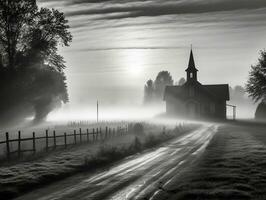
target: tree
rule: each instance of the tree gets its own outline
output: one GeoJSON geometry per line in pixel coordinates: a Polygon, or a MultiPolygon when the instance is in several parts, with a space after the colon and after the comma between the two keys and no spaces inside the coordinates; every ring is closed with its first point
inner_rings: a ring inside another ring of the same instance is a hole
{"type": "Polygon", "coordinates": [[[64,14],[54,9],[43,8],[39,9],[36,4],[36,0],[0,0],[0,82],[1,86],[0,93],[0,118],[8,120],[16,117],[21,118],[34,114],[37,121],[44,119],[51,110],[60,105],[68,101],[67,87],[65,81],[66,79],[63,71],[65,67],[65,62],[62,56],[58,54],[58,45],[68,46],[72,39],[72,35],[69,31],[68,21],[65,19],[64,14]]]}
{"type": "Polygon", "coordinates": [[[164,91],[166,86],[170,86],[173,85],[173,80],[171,74],[167,71],[163,71],[159,72],[154,82],[155,92],[156,97],[158,100],[162,100],[164,91]]]}
{"type": "Polygon", "coordinates": [[[147,81],[145,86],[144,87],[144,103],[151,103],[153,101],[154,91],[154,85],[152,80],[151,79],[147,81]]]}
{"type": "Polygon", "coordinates": [[[256,102],[260,101],[265,99],[266,91],[266,52],[265,50],[260,52],[260,56],[258,60],[258,62],[255,66],[251,66],[251,70],[249,74],[249,78],[247,83],[246,86],[246,90],[249,94],[250,97],[256,102]]]}
{"type": "Polygon", "coordinates": [[[262,118],[266,119],[266,52],[265,50],[260,52],[260,58],[259,56],[258,62],[255,66],[251,66],[251,70],[249,74],[249,78],[247,83],[246,86],[246,90],[249,94],[250,97],[256,102],[261,101],[257,108],[255,115],[256,118],[262,118]]]}
{"type": "Polygon", "coordinates": [[[0,0],[0,43],[2,47],[3,52],[2,56],[6,56],[6,66],[10,68],[15,68],[16,56],[19,49],[17,48],[23,48],[24,36],[27,34],[28,28],[34,21],[34,16],[37,11],[37,6],[35,0],[0,0]]]}
{"type": "Polygon", "coordinates": [[[182,79],[181,77],[178,83],[179,86],[183,85],[186,81],[185,78],[182,77],[182,79]]]}
{"type": "Polygon", "coordinates": [[[230,87],[229,88],[230,96],[232,101],[243,102],[247,100],[247,98],[245,96],[246,93],[245,88],[239,85],[236,85],[234,88],[230,87]]]}
{"type": "Polygon", "coordinates": [[[264,101],[263,101],[259,103],[256,110],[255,114],[255,118],[258,119],[262,119],[260,120],[266,119],[266,102],[264,101]]]}

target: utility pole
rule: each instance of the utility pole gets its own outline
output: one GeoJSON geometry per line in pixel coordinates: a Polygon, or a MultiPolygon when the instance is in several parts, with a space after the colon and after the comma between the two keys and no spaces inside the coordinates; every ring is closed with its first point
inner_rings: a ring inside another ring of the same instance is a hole
{"type": "Polygon", "coordinates": [[[99,104],[97,99],[97,122],[98,124],[99,116],[99,104]]]}

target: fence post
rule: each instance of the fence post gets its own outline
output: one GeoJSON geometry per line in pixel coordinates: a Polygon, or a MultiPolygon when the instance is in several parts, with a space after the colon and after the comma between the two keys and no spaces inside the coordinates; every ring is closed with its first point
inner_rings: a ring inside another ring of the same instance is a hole
{"type": "Polygon", "coordinates": [[[93,137],[93,141],[95,141],[95,129],[93,127],[93,132],[92,133],[93,137]]]}
{"type": "Polygon", "coordinates": [[[46,152],[47,152],[49,147],[48,140],[48,131],[47,129],[45,133],[46,145],[46,152]]]}
{"type": "Polygon", "coordinates": [[[100,132],[100,140],[103,140],[102,130],[100,126],[99,134],[100,132]]]}
{"type": "Polygon", "coordinates": [[[64,136],[64,140],[65,148],[67,148],[67,136],[65,131],[64,136]]]}
{"type": "Polygon", "coordinates": [[[106,125],[105,138],[106,139],[107,139],[108,131],[108,127],[106,125]]]}
{"type": "Polygon", "coordinates": [[[98,134],[99,132],[97,127],[96,132],[96,139],[98,142],[98,134]]]}
{"type": "Polygon", "coordinates": [[[108,136],[110,139],[111,135],[111,128],[109,128],[108,136]]]}
{"type": "Polygon", "coordinates": [[[54,148],[56,148],[56,134],[54,129],[53,134],[53,138],[54,144],[54,148]]]}
{"type": "Polygon", "coordinates": [[[115,128],[113,128],[112,138],[113,137],[115,136],[115,128]]]}
{"type": "Polygon", "coordinates": [[[18,131],[18,157],[22,156],[21,155],[21,131],[18,131]]]}
{"type": "Polygon", "coordinates": [[[76,144],[77,143],[76,138],[76,130],[74,130],[74,144],[76,144]]]}
{"type": "Polygon", "coordinates": [[[9,160],[10,156],[10,149],[9,138],[9,134],[10,133],[6,132],[6,145],[7,157],[9,160]]]}
{"type": "Polygon", "coordinates": [[[32,133],[33,143],[33,151],[35,154],[36,150],[36,143],[35,136],[35,132],[32,133]]]}
{"type": "Polygon", "coordinates": [[[80,143],[82,143],[82,129],[80,127],[79,131],[80,137],[80,143]]]}
{"type": "Polygon", "coordinates": [[[89,142],[89,131],[90,130],[86,129],[87,137],[87,142],[89,142]]]}

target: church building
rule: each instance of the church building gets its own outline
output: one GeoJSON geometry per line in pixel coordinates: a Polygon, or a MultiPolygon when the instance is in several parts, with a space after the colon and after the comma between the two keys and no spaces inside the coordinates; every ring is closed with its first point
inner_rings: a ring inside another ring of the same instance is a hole
{"type": "Polygon", "coordinates": [[[226,101],[230,100],[229,93],[229,88],[228,84],[210,85],[204,85],[199,82],[197,76],[198,70],[195,65],[192,48],[191,51],[189,61],[188,68],[185,70],[187,74],[187,78],[186,82],[182,85],[176,86],[166,86],[164,95],[164,99],[166,102],[166,111],[167,115],[184,117],[193,118],[199,118],[226,119],[226,101]]]}

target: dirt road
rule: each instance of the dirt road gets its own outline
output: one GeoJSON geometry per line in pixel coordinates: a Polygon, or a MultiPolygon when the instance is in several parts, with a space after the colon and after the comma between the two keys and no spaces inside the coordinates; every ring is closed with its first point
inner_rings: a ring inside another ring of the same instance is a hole
{"type": "Polygon", "coordinates": [[[195,162],[207,146],[217,130],[217,126],[213,125],[203,125],[200,129],[178,138],[158,148],[148,152],[129,157],[113,166],[110,169],[93,174],[81,174],[79,175],[34,191],[16,199],[23,200],[29,199],[42,200],[92,199],[95,200],[111,199],[115,200],[136,199],[153,199],[161,185],[167,184],[167,182],[176,177],[184,170],[195,162]]]}

